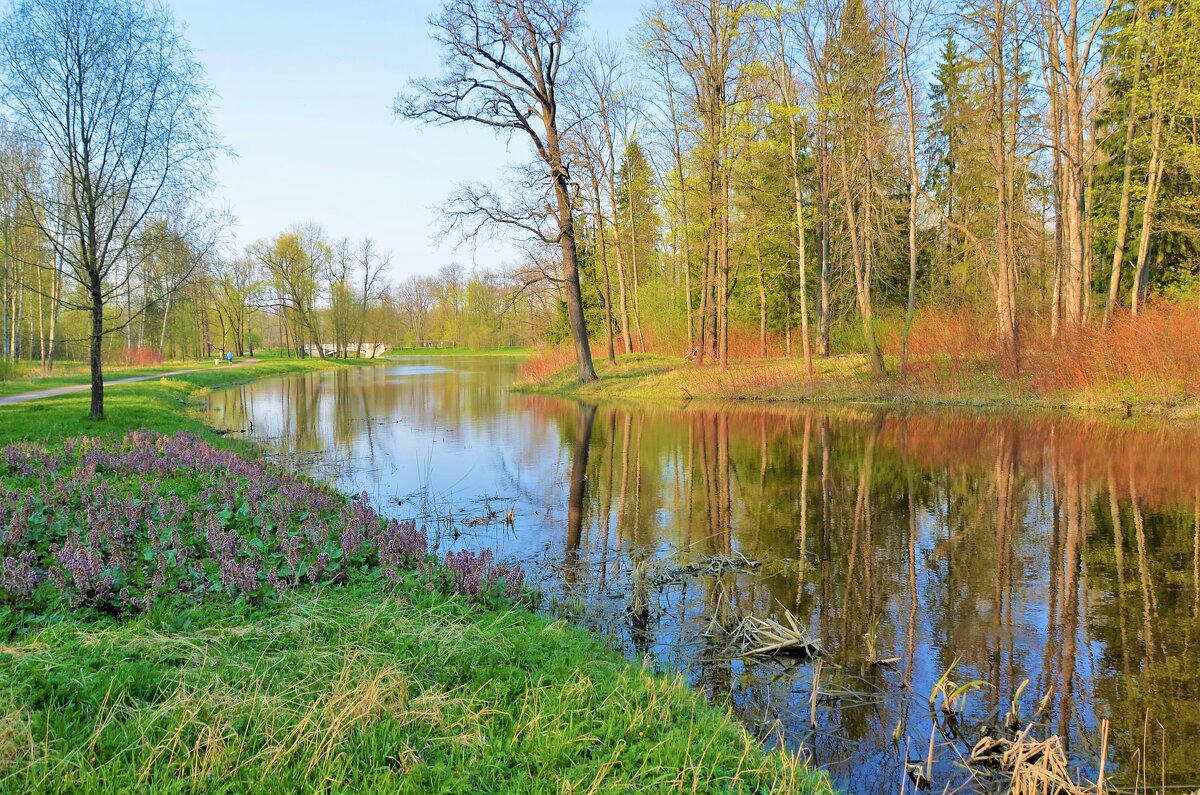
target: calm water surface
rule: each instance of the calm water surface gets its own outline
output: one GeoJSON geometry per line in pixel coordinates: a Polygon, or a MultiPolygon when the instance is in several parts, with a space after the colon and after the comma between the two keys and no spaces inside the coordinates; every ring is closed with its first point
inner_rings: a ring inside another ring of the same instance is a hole
{"type": "Polygon", "coordinates": [[[1170,426],[1121,427],[1054,416],[810,409],[596,406],[508,392],[518,364],[504,359],[442,357],[260,382],[210,395],[210,423],[268,443],[285,463],[367,495],[389,515],[421,520],[444,549],[492,547],[500,557],[523,561],[543,588],[544,607],[609,636],[629,656],[684,675],[696,686],[733,709],[758,736],[804,749],[850,793],[897,793],[906,759],[924,762],[934,740],[933,789],[988,790],[986,770],[973,780],[961,765],[983,728],[1001,726],[1016,703],[1020,723],[1061,738],[1073,767],[1094,778],[1103,718],[1111,721],[1108,774],[1122,783],[1200,787],[1200,430],[1170,426]],[[825,649],[819,668],[809,659],[739,659],[726,634],[746,614],[785,620],[786,609],[825,649]],[[986,682],[970,691],[960,719],[930,714],[929,696],[948,667],[952,682],[986,682]]]}

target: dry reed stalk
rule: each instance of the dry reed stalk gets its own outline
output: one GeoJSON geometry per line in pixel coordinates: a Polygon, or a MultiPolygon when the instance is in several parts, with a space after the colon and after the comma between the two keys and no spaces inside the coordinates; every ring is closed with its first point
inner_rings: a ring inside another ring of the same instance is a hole
{"type": "Polygon", "coordinates": [[[818,657],[822,651],[819,643],[809,635],[806,629],[800,625],[790,611],[784,610],[786,625],[772,619],[746,615],[732,633],[734,640],[742,645],[742,656],[766,656],[776,654],[788,654],[809,657],[818,657]]]}
{"type": "Polygon", "coordinates": [[[1096,789],[1096,795],[1105,795],[1106,781],[1106,766],[1108,750],[1110,722],[1108,718],[1104,718],[1101,722],[1101,736],[1102,734],[1101,748],[1096,789]]]}
{"type": "Polygon", "coordinates": [[[820,687],[820,679],[822,668],[822,659],[819,657],[814,661],[812,675],[812,686],[810,698],[810,727],[815,728],[817,724],[816,719],[816,714],[819,697],[820,687]]]}

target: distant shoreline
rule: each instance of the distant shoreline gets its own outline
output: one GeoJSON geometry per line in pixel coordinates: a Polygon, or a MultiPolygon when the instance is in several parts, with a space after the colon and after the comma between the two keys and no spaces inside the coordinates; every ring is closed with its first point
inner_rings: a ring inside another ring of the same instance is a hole
{"type": "Polygon", "coordinates": [[[701,367],[681,358],[646,354],[620,355],[614,365],[605,360],[597,360],[598,381],[580,385],[575,379],[573,366],[555,369],[550,375],[523,379],[515,385],[513,391],[586,400],[624,400],[678,404],[684,402],[784,405],[866,405],[901,408],[953,408],[1052,411],[1112,418],[1143,418],[1172,421],[1200,421],[1200,399],[1195,395],[1164,395],[1144,386],[1124,384],[1090,392],[1078,390],[1037,391],[1018,380],[998,380],[985,376],[972,377],[954,386],[902,382],[893,374],[882,380],[873,379],[866,356],[848,355],[814,360],[814,376],[809,379],[799,359],[738,360],[724,372],[714,364],[701,367]]]}

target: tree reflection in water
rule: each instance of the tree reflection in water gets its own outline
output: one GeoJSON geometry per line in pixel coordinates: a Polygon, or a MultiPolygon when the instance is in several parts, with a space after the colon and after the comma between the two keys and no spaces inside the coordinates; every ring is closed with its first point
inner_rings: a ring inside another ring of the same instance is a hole
{"type": "MultiPolygon", "coordinates": [[[[405,518],[414,510],[413,494],[431,484],[460,536],[442,535],[441,546],[490,546],[541,570],[548,604],[574,600],[585,608],[580,620],[608,635],[631,655],[665,670],[677,669],[765,736],[804,747],[852,792],[893,792],[906,754],[923,759],[931,727],[927,697],[943,671],[956,662],[956,681],[986,680],[968,699],[963,725],[1000,721],[1025,679],[1019,713],[1030,720],[1044,699],[1044,730],[1060,734],[1074,762],[1089,776],[1099,751],[1098,721],[1111,718],[1110,777],[1129,784],[1139,774],[1177,786],[1200,780],[1200,527],[1200,429],[1110,424],[1057,416],[728,407],[598,406],[509,393],[515,366],[502,360],[440,359],[435,363],[282,379],[215,393],[210,400],[213,426],[249,429],[297,463],[405,518]],[[779,618],[786,608],[826,647],[815,726],[809,725],[812,666],[806,661],[737,659],[716,630],[747,614],[779,618]],[[465,522],[487,500],[517,505],[516,528],[492,522],[472,531],[465,522]],[[762,563],[736,572],[694,573],[686,566],[735,552],[762,563]],[[897,658],[891,668],[874,664],[875,658],[897,658]]],[[[937,790],[958,776],[950,748],[940,747],[934,779],[937,790]]]]}

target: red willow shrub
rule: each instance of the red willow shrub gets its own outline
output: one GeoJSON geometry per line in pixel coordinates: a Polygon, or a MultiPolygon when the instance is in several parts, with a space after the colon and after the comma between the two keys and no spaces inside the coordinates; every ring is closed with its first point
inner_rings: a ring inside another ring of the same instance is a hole
{"type": "MultiPolygon", "coordinates": [[[[1022,326],[1019,370],[998,345],[989,319],[966,312],[921,312],[916,316],[909,338],[910,363],[908,377],[913,384],[951,395],[974,392],[985,378],[991,387],[1041,395],[1063,389],[1096,395],[1123,386],[1140,395],[1168,399],[1200,395],[1200,307],[1164,304],[1151,307],[1136,317],[1124,313],[1107,326],[1095,324],[1051,338],[1044,319],[1027,318],[1022,326]]],[[[883,337],[884,350],[891,356],[899,356],[899,328],[891,328],[883,337]]]]}
{"type": "MultiPolygon", "coordinates": [[[[522,363],[519,370],[521,379],[531,383],[535,383],[543,381],[574,365],[574,353],[571,348],[563,346],[543,348],[522,363]]],[[[597,352],[593,348],[593,356],[597,352]]]]}
{"type": "Polygon", "coordinates": [[[127,346],[119,355],[113,357],[113,361],[132,366],[147,366],[162,364],[162,355],[156,347],[142,345],[127,346]]]}
{"type": "MultiPolygon", "coordinates": [[[[955,394],[967,389],[980,373],[992,373],[1000,370],[1001,364],[993,327],[982,319],[968,312],[939,312],[925,311],[916,314],[908,337],[909,359],[908,377],[913,383],[947,393],[955,394]]],[[[881,337],[881,346],[889,356],[900,357],[900,325],[892,325],[881,337]]]]}
{"type": "Polygon", "coordinates": [[[1031,360],[1030,372],[1038,389],[1072,389],[1093,393],[1108,390],[1121,383],[1141,393],[1151,392],[1164,399],[1200,396],[1200,307],[1160,304],[1149,308],[1137,316],[1120,314],[1108,326],[1088,326],[1050,346],[1031,360]]]}
{"type": "Polygon", "coordinates": [[[477,602],[520,593],[525,575],[519,567],[492,566],[490,555],[465,552],[459,568],[475,565],[481,575],[465,583],[434,568],[426,530],[377,515],[364,494],[351,500],[328,487],[275,467],[214,448],[193,434],[166,436],[144,431],[131,433],[122,440],[68,439],[60,452],[25,443],[0,449],[0,602],[36,610],[66,606],[91,607],[114,613],[143,610],[159,599],[180,599],[189,604],[220,597],[258,602],[306,584],[342,582],[353,576],[377,577],[392,583],[422,572],[429,581],[477,602]]]}

